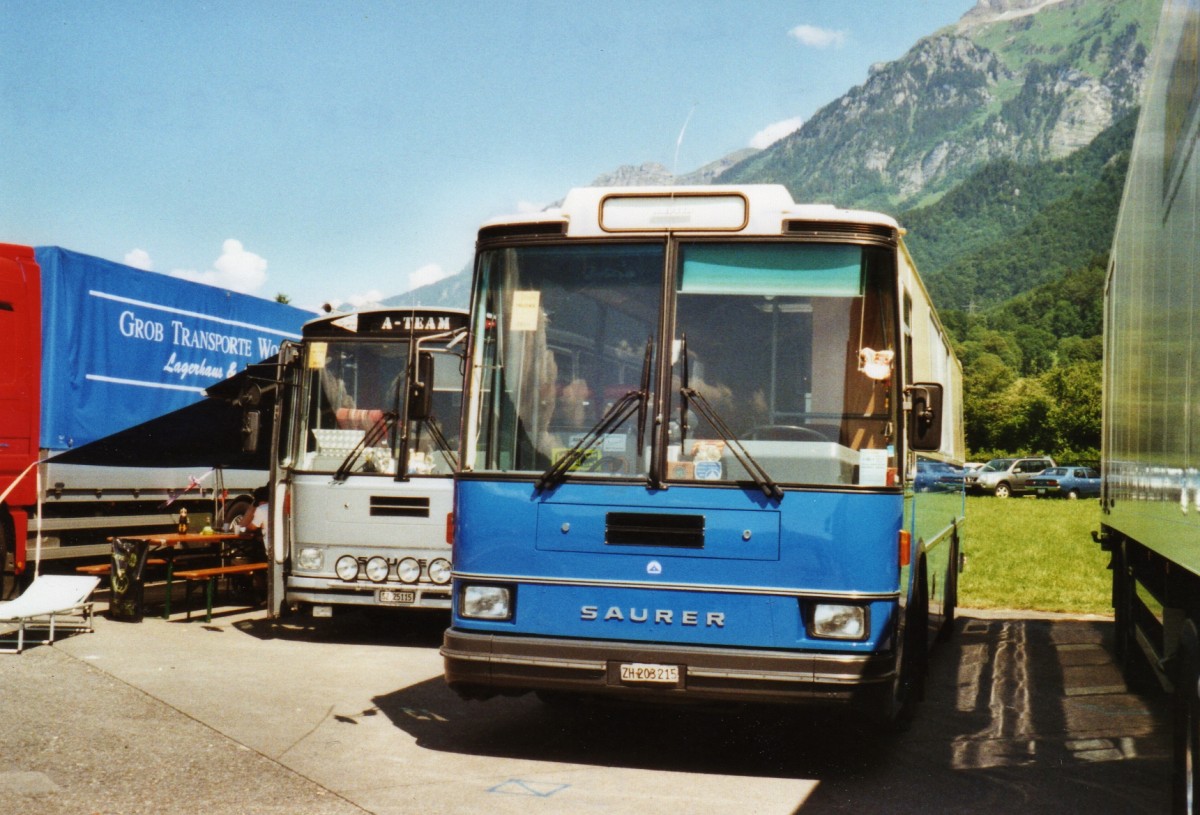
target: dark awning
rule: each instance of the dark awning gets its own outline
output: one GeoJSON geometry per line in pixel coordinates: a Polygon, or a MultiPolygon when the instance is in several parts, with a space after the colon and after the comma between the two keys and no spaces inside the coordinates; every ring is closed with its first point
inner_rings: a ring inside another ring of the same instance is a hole
{"type": "Polygon", "coordinates": [[[239,403],[247,388],[263,381],[263,372],[273,370],[274,358],[206,389],[209,396],[201,401],[82,446],[64,451],[52,457],[54,463],[144,467],[198,467],[267,470],[269,466],[269,453],[274,400],[272,388],[256,388],[256,398],[260,424],[258,449],[252,453],[244,450],[245,408],[239,403]]]}

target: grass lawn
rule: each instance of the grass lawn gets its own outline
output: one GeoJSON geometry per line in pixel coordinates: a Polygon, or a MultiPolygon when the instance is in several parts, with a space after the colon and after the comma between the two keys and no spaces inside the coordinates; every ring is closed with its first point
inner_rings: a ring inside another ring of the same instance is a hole
{"type": "Polygon", "coordinates": [[[959,588],[959,606],[970,608],[997,608],[1082,613],[1111,614],[1111,577],[1107,567],[1109,555],[1091,540],[1091,531],[1099,528],[1100,512],[1096,499],[1075,501],[1027,498],[1000,499],[989,497],[967,497],[963,550],[967,558],[959,588]]]}

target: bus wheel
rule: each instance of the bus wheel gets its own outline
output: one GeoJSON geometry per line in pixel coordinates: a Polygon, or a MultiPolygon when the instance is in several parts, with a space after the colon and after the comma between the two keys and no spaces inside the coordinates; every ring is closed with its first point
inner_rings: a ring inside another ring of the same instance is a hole
{"type": "Polygon", "coordinates": [[[1176,678],[1173,702],[1174,739],[1173,762],[1173,813],[1200,814],[1200,791],[1197,787],[1197,762],[1200,758],[1200,662],[1200,639],[1195,620],[1189,620],[1184,624],[1179,643],[1179,668],[1176,678]]]}
{"type": "Polygon", "coordinates": [[[923,697],[928,654],[928,592],[925,568],[923,561],[919,571],[917,588],[908,610],[901,650],[895,678],[876,715],[882,725],[896,731],[906,730],[911,723],[917,702],[923,697]]]}

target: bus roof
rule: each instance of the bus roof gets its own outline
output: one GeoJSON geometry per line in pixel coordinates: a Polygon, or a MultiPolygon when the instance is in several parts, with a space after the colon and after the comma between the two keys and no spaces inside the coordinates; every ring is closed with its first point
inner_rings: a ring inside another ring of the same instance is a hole
{"type": "Polygon", "coordinates": [[[567,237],[595,237],[615,234],[680,232],[714,234],[777,235],[786,234],[785,222],[840,223],[880,227],[902,234],[896,219],[878,212],[842,209],[828,204],[796,204],[785,186],[779,185],[712,185],[708,186],[682,186],[588,187],[571,189],[561,205],[535,213],[499,217],[488,220],[481,229],[481,236],[498,227],[559,223],[561,234],[567,237]]]}

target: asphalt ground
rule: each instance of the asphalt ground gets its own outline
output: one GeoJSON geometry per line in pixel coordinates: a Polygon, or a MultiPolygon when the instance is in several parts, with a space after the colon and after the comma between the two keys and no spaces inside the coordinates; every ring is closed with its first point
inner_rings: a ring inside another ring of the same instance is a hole
{"type": "Polygon", "coordinates": [[[0,659],[0,803],[12,813],[207,813],[575,813],[779,813],[874,812],[1155,813],[1167,811],[1170,739],[1164,699],[1129,693],[1110,659],[1108,619],[963,611],[954,637],[933,653],[927,692],[909,731],[884,735],[840,713],[714,707],[655,710],[588,705],[550,707],[531,696],[462,702],[442,682],[438,648],[446,617],[420,614],[368,617],[356,612],[325,620],[268,621],[263,611],[221,606],[210,623],[180,613],[131,623],[107,619],[101,592],[95,631],[0,659]]]}

